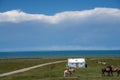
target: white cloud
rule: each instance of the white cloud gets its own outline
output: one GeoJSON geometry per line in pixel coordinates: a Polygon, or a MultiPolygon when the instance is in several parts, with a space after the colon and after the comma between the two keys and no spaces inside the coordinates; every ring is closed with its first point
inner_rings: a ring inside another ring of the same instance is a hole
{"type": "Polygon", "coordinates": [[[55,46],[43,47],[39,48],[41,47],[35,48],[32,49],[35,50],[56,50],[54,51],[59,50],[119,50],[120,48],[118,47],[111,47],[107,48],[109,47],[98,46],[100,47],[96,46],[86,46],[72,45],[69,45],[65,46],[55,46]]]}
{"type": "Polygon", "coordinates": [[[87,20],[98,20],[102,21],[103,20],[107,20],[111,19],[111,18],[116,20],[120,20],[120,9],[112,8],[95,8],[95,9],[80,11],[69,11],[58,13],[52,16],[48,16],[43,14],[32,14],[26,13],[22,11],[18,10],[13,10],[5,12],[0,13],[0,22],[9,22],[18,23],[28,21],[34,21],[46,23],[53,24],[57,24],[63,22],[77,22],[75,21],[81,22],[85,22],[87,20]]]}
{"type": "Polygon", "coordinates": [[[98,46],[100,47],[96,46],[81,46],[77,45],[79,46],[75,45],[77,46],[69,45],[67,46],[53,46],[39,47],[32,47],[18,48],[8,48],[0,49],[1,52],[4,51],[2,52],[7,51],[58,51],[62,50],[60,51],[67,50],[120,50],[120,48],[118,47],[108,47],[110,48],[106,47],[100,46],[102,47],[98,46]]]}

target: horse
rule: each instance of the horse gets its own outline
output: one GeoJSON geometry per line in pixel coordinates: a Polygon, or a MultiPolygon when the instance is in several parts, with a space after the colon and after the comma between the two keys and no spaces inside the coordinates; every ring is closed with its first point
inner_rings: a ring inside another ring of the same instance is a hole
{"type": "Polygon", "coordinates": [[[71,76],[74,71],[75,73],[75,70],[73,69],[68,69],[64,71],[64,77],[66,77],[71,76]]]}
{"type": "Polygon", "coordinates": [[[119,76],[120,72],[120,69],[116,68],[112,68],[111,66],[107,66],[107,67],[102,69],[101,72],[102,70],[102,76],[105,76],[105,72],[109,73],[108,74],[108,76],[113,76],[113,72],[117,72],[117,76],[119,76]]]}

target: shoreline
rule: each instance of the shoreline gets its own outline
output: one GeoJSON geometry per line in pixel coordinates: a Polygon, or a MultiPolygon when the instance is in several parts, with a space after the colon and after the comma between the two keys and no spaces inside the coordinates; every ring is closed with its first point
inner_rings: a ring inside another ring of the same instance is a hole
{"type": "Polygon", "coordinates": [[[6,58],[8,57],[4,58],[0,58],[1,59],[42,59],[55,58],[77,58],[81,57],[88,58],[103,58],[110,57],[108,58],[112,57],[111,58],[117,57],[115,58],[119,58],[120,56],[48,56],[46,57],[12,57],[6,58]]]}
{"type": "Polygon", "coordinates": [[[108,56],[106,57],[111,56],[116,56],[114,57],[119,56],[120,56],[120,50],[70,50],[66,51],[32,51],[18,52],[0,52],[0,58],[42,58],[49,57],[47,58],[54,57],[96,57],[97,56],[101,57],[108,56]]]}

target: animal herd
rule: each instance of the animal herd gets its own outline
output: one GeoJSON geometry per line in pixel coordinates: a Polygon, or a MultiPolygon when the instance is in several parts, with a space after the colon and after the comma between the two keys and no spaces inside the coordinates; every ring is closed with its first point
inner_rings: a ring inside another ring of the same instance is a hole
{"type": "MultiPolygon", "coordinates": [[[[118,68],[114,68],[111,66],[106,66],[106,67],[101,69],[102,75],[102,76],[113,76],[113,73],[116,72],[118,77],[120,74],[120,69],[118,68]],[[106,75],[106,74],[107,74],[108,75],[106,75]]],[[[64,73],[64,77],[68,77],[72,75],[73,72],[75,72],[75,69],[73,68],[69,68],[65,70],[64,73]]]]}

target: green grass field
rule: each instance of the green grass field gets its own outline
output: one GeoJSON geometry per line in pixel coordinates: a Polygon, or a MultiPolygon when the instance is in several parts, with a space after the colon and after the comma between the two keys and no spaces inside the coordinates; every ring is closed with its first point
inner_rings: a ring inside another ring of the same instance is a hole
{"type": "MultiPolygon", "coordinates": [[[[109,76],[103,77],[101,75],[101,68],[104,68],[106,65],[99,64],[96,62],[100,61],[104,61],[107,62],[107,65],[112,65],[115,67],[119,67],[120,69],[120,57],[88,57],[87,56],[86,61],[88,65],[88,67],[83,69],[76,69],[74,73],[73,73],[71,77],[63,77],[63,72],[66,68],[65,66],[67,62],[60,63],[58,64],[54,64],[50,65],[35,69],[25,72],[12,75],[5,77],[1,77],[0,80],[120,80],[120,76],[118,77],[117,77],[115,72],[113,77],[107,77],[109,76]]],[[[19,69],[21,68],[30,66],[43,63],[55,61],[60,60],[67,60],[67,58],[38,58],[36,59],[0,59],[0,69],[1,73],[14,70],[19,69]],[[14,63],[14,67],[13,65],[14,63]],[[9,67],[11,68],[8,68],[9,67]],[[7,68],[9,69],[6,69],[7,68]]]]}
{"type": "Polygon", "coordinates": [[[23,68],[32,66],[45,63],[48,62],[56,61],[61,60],[63,59],[64,61],[64,58],[60,59],[62,58],[27,58],[29,59],[25,58],[27,59],[23,58],[16,58],[14,59],[0,59],[0,74],[3,73],[15,70],[23,68]]]}

